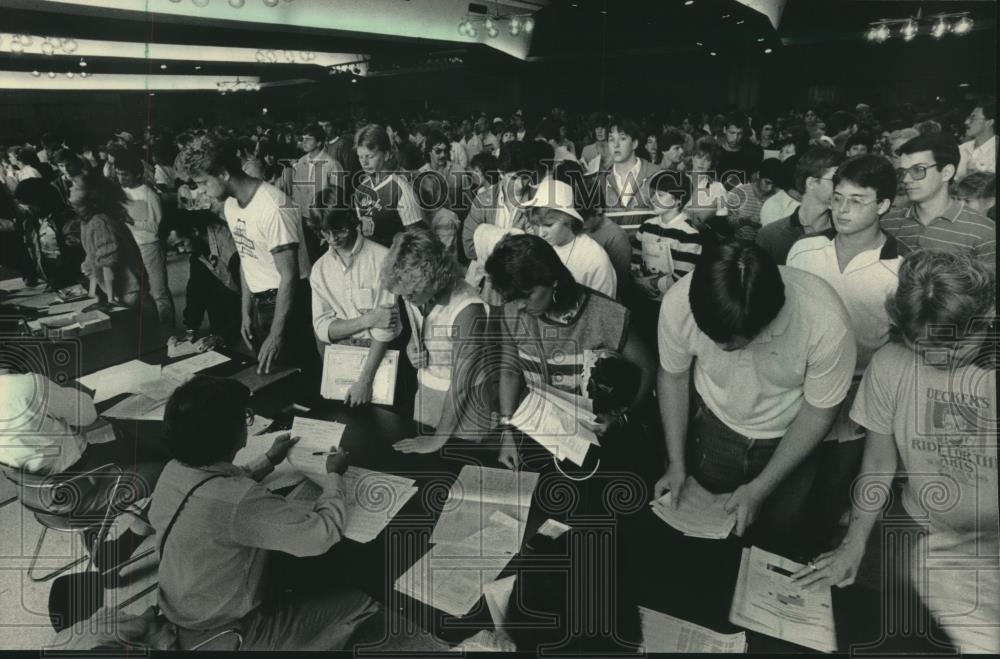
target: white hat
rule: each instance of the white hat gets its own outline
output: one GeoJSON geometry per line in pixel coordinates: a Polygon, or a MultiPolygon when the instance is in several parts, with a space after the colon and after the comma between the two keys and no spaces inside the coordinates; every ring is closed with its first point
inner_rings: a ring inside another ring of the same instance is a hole
{"type": "Polygon", "coordinates": [[[504,123],[504,119],[503,118],[498,116],[499,117],[495,117],[492,121],[492,123],[496,124],[497,123],[504,123]]]}
{"type": "Polygon", "coordinates": [[[541,181],[535,194],[524,206],[530,208],[547,208],[557,210],[567,214],[583,223],[583,219],[575,207],[572,188],[566,183],[547,177],[541,181]]]}

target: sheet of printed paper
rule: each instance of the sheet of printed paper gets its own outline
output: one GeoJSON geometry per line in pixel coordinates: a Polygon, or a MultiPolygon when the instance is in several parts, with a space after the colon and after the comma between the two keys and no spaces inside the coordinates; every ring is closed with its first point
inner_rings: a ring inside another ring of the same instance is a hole
{"type": "Polygon", "coordinates": [[[154,400],[138,394],[134,394],[124,399],[107,410],[101,415],[108,418],[128,420],[163,421],[166,401],[154,400]]]}
{"type": "Polygon", "coordinates": [[[489,521],[496,511],[518,521],[517,544],[519,548],[530,510],[531,498],[538,479],[538,473],[465,465],[460,473],[449,494],[448,502],[432,532],[431,543],[461,543],[489,526],[489,521]]]}
{"type": "Polygon", "coordinates": [[[61,300],[55,292],[44,292],[20,300],[17,304],[22,307],[39,310],[45,309],[52,305],[61,303],[61,300]]]}
{"type": "Polygon", "coordinates": [[[808,593],[792,580],[791,575],[806,566],[784,557],[752,547],[743,550],[737,585],[729,617],[729,621],[746,628],[822,652],[833,652],[837,649],[830,589],[808,593]]]}
{"type": "Polygon", "coordinates": [[[215,351],[208,351],[182,360],[163,367],[164,373],[176,379],[182,379],[214,366],[231,361],[230,358],[223,355],[215,351]]]}
{"type": "Polygon", "coordinates": [[[694,478],[689,476],[685,482],[680,506],[676,510],[671,505],[672,493],[668,492],[651,503],[654,513],[671,526],[687,535],[704,538],[721,539],[728,537],[735,524],[735,515],[725,511],[724,507],[731,494],[714,494],[709,492],[694,478]]]}
{"type": "Polygon", "coordinates": [[[470,565],[468,558],[434,557],[431,550],[395,581],[396,590],[453,616],[461,617],[467,614],[482,596],[487,585],[495,581],[511,559],[510,555],[476,561],[475,565],[470,565]]]}
{"type": "Polygon", "coordinates": [[[722,634],[678,618],[639,606],[643,643],[643,651],[647,653],[746,653],[747,644],[745,631],[732,634],[722,634]]]}
{"type": "Polygon", "coordinates": [[[304,473],[327,474],[326,466],[328,455],[339,447],[342,436],[346,427],[340,423],[302,417],[295,417],[290,431],[293,438],[298,438],[297,443],[289,450],[287,461],[304,473]]]}
{"type": "MultiPolygon", "coordinates": [[[[349,389],[360,378],[369,353],[369,348],[361,346],[337,345],[329,345],[325,347],[321,392],[322,397],[333,400],[344,400],[349,389]]],[[[399,350],[387,350],[372,381],[372,402],[376,404],[392,405],[394,400],[399,354],[399,350]]]]}
{"type": "Polygon", "coordinates": [[[412,479],[352,466],[344,474],[344,487],[347,501],[347,518],[344,535],[353,540],[364,543],[375,539],[416,492],[417,488],[412,479]]]}
{"type": "Polygon", "coordinates": [[[136,393],[141,384],[158,379],[161,374],[161,366],[148,364],[139,360],[134,360],[101,370],[79,378],[78,382],[90,390],[95,391],[94,399],[95,405],[124,393],[136,393]]]}
{"type": "Polygon", "coordinates": [[[87,299],[63,303],[53,305],[48,307],[47,312],[48,316],[54,316],[59,314],[72,313],[76,313],[82,311],[86,308],[99,302],[98,298],[87,298],[87,299]]]}
{"type": "MultiPolygon", "coordinates": [[[[238,466],[248,466],[258,459],[263,457],[278,436],[289,431],[285,430],[276,432],[257,434],[248,436],[246,446],[237,453],[232,462],[238,466]]],[[[261,480],[261,484],[273,491],[303,482],[304,478],[301,472],[285,460],[278,465],[266,476],[261,480]]]]}
{"type": "Polygon", "coordinates": [[[181,386],[190,377],[186,377],[184,380],[178,379],[167,374],[163,374],[159,378],[141,383],[138,387],[136,393],[151,399],[165,403],[177,388],[181,386]]]}
{"type": "Polygon", "coordinates": [[[511,423],[555,455],[559,459],[568,459],[578,465],[582,465],[590,446],[599,444],[597,437],[587,422],[594,420],[590,399],[564,392],[541,383],[529,383],[529,392],[511,418],[511,423]]]}

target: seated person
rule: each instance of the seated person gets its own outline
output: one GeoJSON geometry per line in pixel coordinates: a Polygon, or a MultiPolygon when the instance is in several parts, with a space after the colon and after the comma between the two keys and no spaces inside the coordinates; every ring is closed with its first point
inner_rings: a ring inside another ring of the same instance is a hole
{"type": "Polygon", "coordinates": [[[349,389],[344,400],[351,407],[368,403],[372,398],[372,383],[391,342],[400,334],[401,328],[398,307],[393,295],[377,286],[381,267],[389,250],[381,245],[361,235],[359,219],[348,209],[334,208],[309,217],[309,226],[329,248],[313,265],[310,276],[313,327],[317,338],[322,345],[334,343],[367,347],[368,351],[361,376],[349,389]]]}
{"type": "Polygon", "coordinates": [[[486,339],[487,306],[474,288],[463,279],[455,257],[441,242],[433,231],[425,227],[414,227],[397,235],[383,263],[381,273],[382,286],[389,292],[403,296],[412,331],[406,350],[410,362],[417,370],[417,390],[414,417],[417,422],[432,429],[428,434],[402,440],[393,446],[401,452],[429,453],[438,450],[453,436],[477,441],[489,428],[490,409],[482,407],[493,403],[476,394],[476,390],[489,389],[491,351],[486,339]]]}
{"type": "Polygon", "coordinates": [[[177,213],[175,225],[181,250],[190,254],[189,277],[186,290],[186,306],[183,312],[184,326],[193,337],[200,329],[207,312],[210,334],[219,337],[227,347],[238,348],[240,341],[241,296],[240,260],[234,241],[227,225],[221,218],[209,211],[182,211],[177,213]]]}
{"type": "Polygon", "coordinates": [[[815,450],[829,430],[848,391],[855,364],[855,344],[846,311],[833,288],[812,274],[775,265],[762,248],[751,244],[727,243],[706,246],[692,274],[680,280],[667,291],[660,312],[658,333],[660,366],[657,393],[665,434],[668,460],[667,471],[654,486],[654,498],[671,491],[674,506],[683,499],[685,479],[690,475],[711,493],[731,493],[725,508],[735,514],[737,535],[743,536],[753,524],[753,541],[772,551],[795,551],[806,510],[802,504],[811,486],[815,469],[815,450]],[[690,423],[692,368],[697,407],[690,423]]]}
{"type": "Polygon", "coordinates": [[[612,298],[617,295],[617,277],[608,255],[584,230],[584,220],[576,208],[572,187],[562,182],[547,177],[540,184],[535,194],[524,206],[530,208],[529,221],[535,233],[552,246],[556,253],[579,283],[612,298]]]}
{"type": "MultiPolygon", "coordinates": [[[[900,268],[898,289],[887,305],[893,328],[893,340],[876,352],[867,368],[849,416],[868,431],[848,532],[838,548],[821,555],[793,577],[810,590],[853,583],[897,473],[903,474],[901,503],[905,515],[894,511],[891,524],[896,527],[909,515],[920,528],[919,545],[904,553],[915,560],[905,565],[904,592],[913,588],[962,653],[1000,652],[1000,582],[995,565],[998,557],[998,487],[996,463],[996,339],[987,326],[995,316],[995,275],[968,255],[925,249],[908,255],[900,268]]],[[[897,598],[905,602],[905,595],[894,589],[897,598]]]]}
{"type": "Polygon", "coordinates": [[[14,193],[17,201],[28,209],[24,219],[25,241],[35,269],[54,290],[82,282],[80,269],[84,256],[80,233],[80,222],[73,210],[62,202],[55,188],[40,178],[29,178],[19,183],[14,193]]]}
{"type": "Polygon", "coordinates": [[[301,557],[322,555],[341,539],[346,519],[342,475],[347,467],[346,452],[340,451],[327,458],[328,475],[308,475],[323,490],[311,508],[272,493],[257,482],[285,459],[295,441],[286,434],[278,437],[265,455],[248,467],[235,466],[231,461],[247,441],[247,425],[254,418],[246,406],[251,392],[235,380],[197,376],[174,391],[167,404],[164,418],[167,444],[174,457],[165,468],[153,494],[149,517],[159,540],[159,606],[164,615],[177,626],[181,648],[188,648],[229,628],[238,628],[243,638],[242,650],[343,650],[353,631],[379,608],[368,596],[343,586],[326,593],[306,597],[271,587],[266,577],[273,551],[301,557]]]}
{"type": "Polygon", "coordinates": [[[651,354],[631,322],[630,310],[605,295],[578,283],[550,245],[535,235],[512,235],[502,239],[486,262],[486,271],[493,285],[505,302],[501,324],[501,364],[499,388],[500,424],[504,428],[499,462],[515,470],[519,463],[518,452],[509,423],[527,389],[528,381],[541,382],[576,395],[586,395],[584,377],[587,353],[609,350],[618,352],[641,373],[640,384],[632,401],[621,414],[598,414],[596,433],[599,437],[624,429],[631,414],[647,401],[652,390],[654,375],[651,354]]]}
{"type": "MultiPolygon", "coordinates": [[[[150,495],[168,458],[149,448],[146,443],[121,439],[106,441],[113,429],[99,418],[91,396],[76,388],[60,386],[42,374],[18,371],[8,366],[16,360],[0,358],[0,435],[0,468],[17,469],[29,474],[53,477],[53,482],[85,473],[111,463],[125,471],[127,480],[121,485],[129,490],[130,500],[138,500],[150,495]]],[[[103,478],[97,478],[95,487],[72,496],[72,511],[65,510],[66,501],[56,496],[52,501],[21,498],[22,502],[33,508],[91,516],[104,514],[118,474],[112,472],[103,478]]],[[[33,490],[25,488],[22,498],[33,490]]]]}
{"type": "Polygon", "coordinates": [[[776,181],[781,181],[783,174],[781,161],[774,158],[762,161],[759,170],[751,173],[751,181],[738,185],[731,190],[728,197],[729,211],[729,221],[733,229],[741,239],[753,240],[761,224],[761,210],[764,204],[776,191],[776,181]]]}

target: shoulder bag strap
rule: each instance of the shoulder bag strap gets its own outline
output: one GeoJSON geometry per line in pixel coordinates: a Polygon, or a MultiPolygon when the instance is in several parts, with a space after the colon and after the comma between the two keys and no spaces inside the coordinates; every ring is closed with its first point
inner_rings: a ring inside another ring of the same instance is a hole
{"type": "Polygon", "coordinates": [[[166,528],[161,539],[159,547],[159,553],[160,559],[162,562],[163,552],[167,539],[181,511],[193,494],[202,486],[212,480],[225,476],[225,474],[214,474],[200,481],[185,495],[166,528]]]}

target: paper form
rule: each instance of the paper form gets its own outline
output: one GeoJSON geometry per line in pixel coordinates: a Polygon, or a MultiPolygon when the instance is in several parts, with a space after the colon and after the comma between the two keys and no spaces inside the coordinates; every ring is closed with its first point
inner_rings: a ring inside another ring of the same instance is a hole
{"type": "Polygon", "coordinates": [[[107,368],[79,378],[78,382],[88,389],[95,392],[94,397],[95,405],[124,393],[135,393],[141,384],[158,379],[161,373],[160,366],[148,364],[139,360],[133,360],[128,362],[107,368]]]}
{"type": "Polygon", "coordinates": [[[217,365],[231,361],[229,358],[215,351],[207,351],[191,357],[190,357],[163,367],[164,373],[169,376],[180,380],[186,379],[201,371],[217,365]]]}
{"type": "Polygon", "coordinates": [[[710,629],[658,612],[639,606],[644,652],[651,653],[665,652],[672,653],[684,652],[699,653],[745,653],[747,648],[745,631],[732,634],[721,634],[710,629]]]}
{"type": "Polygon", "coordinates": [[[671,505],[672,493],[668,492],[650,504],[655,514],[668,524],[688,536],[712,539],[722,539],[727,538],[735,525],[735,515],[725,511],[724,506],[730,494],[712,494],[699,484],[695,478],[689,476],[685,482],[681,504],[676,510],[671,505]]]}
{"type": "MultiPolygon", "coordinates": [[[[323,371],[320,396],[333,400],[343,400],[351,386],[360,378],[369,353],[369,347],[333,344],[325,346],[323,371]]],[[[372,402],[376,404],[392,405],[394,400],[399,354],[399,350],[387,350],[372,381],[372,402]]]]}

